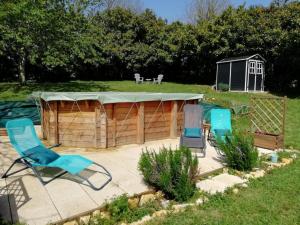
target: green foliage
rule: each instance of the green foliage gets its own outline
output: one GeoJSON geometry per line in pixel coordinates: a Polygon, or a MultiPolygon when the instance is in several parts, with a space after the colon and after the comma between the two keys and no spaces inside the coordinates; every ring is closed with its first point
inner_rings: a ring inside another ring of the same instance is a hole
{"type": "Polygon", "coordinates": [[[5,221],[0,215],[0,225],[27,225],[25,223],[21,223],[19,222],[13,223],[5,221]]]}
{"type": "Polygon", "coordinates": [[[224,83],[220,83],[218,89],[222,91],[228,91],[229,89],[229,85],[224,83]]]}
{"type": "Polygon", "coordinates": [[[246,8],[242,6],[237,8],[229,7],[220,15],[196,24],[187,24],[176,21],[170,24],[158,17],[149,9],[139,13],[124,8],[118,7],[108,10],[92,10],[99,9],[100,0],[69,1],[21,0],[14,1],[2,0],[0,6],[0,65],[1,81],[14,80],[22,73],[27,76],[23,79],[32,79],[42,81],[56,81],[73,79],[108,80],[132,79],[133,73],[138,72],[147,78],[152,78],[161,73],[165,75],[165,80],[174,81],[212,84],[215,80],[216,61],[229,56],[250,55],[256,53],[262,54],[267,60],[266,86],[269,90],[280,91],[296,91],[300,89],[298,73],[299,69],[300,29],[299,17],[300,13],[300,2],[293,2],[277,6],[261,7],[261,6],[246,8]]]}
{"type": "Polygon", "coordinates": [[[99,216],[95,217],[90,221],[90,225],[98,224],[109,225],[116,224],[122,222],[131,223],[139,220],[143,217],[147,215],[151,215],[156,211],[160,209],[160,207],[159,203],[155,201],[146,203],[143,205],[139,207],[133,209],[129,209],[128,198],[125,194],[118,197],[106,207],[108,212],[111,216],[110,218],[102,218],[99,216]]]}
{"type": "Polygon", "coordinates": [[[250,136],[243,134],[239,133],[235,133],[231,136],[227,136],[225,137],[225,141],[219,140],[217,140],[218,146],[225,155],[225,162],[227,163],[228,167],[242,171],[247,171],[252,170],[253,167],[257,165],[258,161],[258,152],[256,148],[254,147],[253,142],[253,138],[250,136]]]}
{"type": "Polygon", "coordinates": [[[207,225],[217,224],[221,225],[240,224],[253,224],[262,225],[266,224],[273,225],[281,225],[279,224],[292,225],[299,224],[300,198],[299,194],[300,182],[300,160],[296,160],[293,164],[279,169],[275,169],[267,175],[260,179],[252,180],[249,184],[249,188],[241,189],[237,195],[229,192],[223,195],[219,194],[209,197],[209,201],[205,203],[202,207],[199,207],[194,210],[187,210],[182,212],[170,214],[167,218],[157,218],[147,223],[147,225],[184,225],[188,224],[207,225]]]}
{"type": "Polygon", "coordinates": [[[130,211],[128,203],[128,197],[125,195],[121,195],[120,197],[116,198],[113,202],[108,205],[108,213],[109,211],[111,215],[116,221],[120,221],[123,220],[129,212],[130,211]]]}
{"type": "Polygon", "coordinates": [[[170,198],[174,199],[178,201],[185,201],[189,199],[194,193],[196,189],[195,184],[198,173],[198,161],[197,156],[193,157],[190,149],[183,147],[179,147],[181,148],[175,150],[163,148],[157,153],[153,151],[146,151],[142,153],[139,163],[139,169],[142,173],[146,182],[161,190],[170,198]]]}
{"type": "Polygon", "coordinates": [[[292,155],[296,153],[294,153],[285,151],[280,151],[278,152],[277,153],[278,157],[278,161],[282,161],[283,158],[291,158],[292,155]]]}

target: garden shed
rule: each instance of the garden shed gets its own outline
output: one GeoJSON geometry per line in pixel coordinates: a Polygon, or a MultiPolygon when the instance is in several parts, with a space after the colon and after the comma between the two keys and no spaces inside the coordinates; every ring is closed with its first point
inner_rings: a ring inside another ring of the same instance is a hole
{"type": "Polygon", "coordinates": [[[234,57],[222,59],[222,60],[217,62],[216,81],[216,89],[221,90],[223,85],[228,86],[228,91],[243,91],[247,92],[256,91],[264,91],[265,66],[266,61],[260,54],[257,54],[250,56],[234,57]]]}
{"type": "Polygon", "coordinates": [[[175,138],[180,135],[183,124],[183,107],[185,103],[196,104],[203,98],[203,94],[169,93],[153,93],[111,92],[39,92],[33,94],[36,100],[40,101],[41,122],[43,135],[44,139],[48,140],[49,144],[62,144],[62,146],[73,147],[105,148],[136,143],[141,144],[146,141],[170,138],[175,138]]]}

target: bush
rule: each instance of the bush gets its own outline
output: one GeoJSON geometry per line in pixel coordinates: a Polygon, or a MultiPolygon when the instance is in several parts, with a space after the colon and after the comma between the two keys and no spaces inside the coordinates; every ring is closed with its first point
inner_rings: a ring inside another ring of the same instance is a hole
{"type": "Polygon", "coordinates": [[[118,197],[112,202],[108,206],[108,211],[112,217],[113,218],[117,221],[121,221],[121,220],[125,219],[126,216],[129,212],[130,211],[128,203],[128,198],[125,194],[118,197]]]}
{"type": "Polygon", "coordinates": [[[248,171],[253,169],[253,167],[257,165],[258,161],[258,152],[253,143],[253,139],[251,136],[243,134],[236,133],[231,136],[226,136],[225,141],[217,140],[218,146],[220,149],[225,155],[225,161],[230,168],[236,169],[242,171],[248,171]]]}
{"type": "Polygon", "coordinates": [[[218,86],[218,89],[222,91],[229,91],[229,85],[224,83],[220,83],[218,86]]]}
{"type": "Polygon", "coordinates": [[[132,222],[140,220],[142,218],[147,215],[151,215],[156,211],[160,209],[160,206],[158,201],[147,202],[147,203],[139,207],[132,209],[130,209],[128,202],[128,198],[125,194],[120,196],[115,199],[111,203],[107,205],[107,211],[110,215],[110,218],[102,218],[99,216],[93,217],[95,218],[90,221],[89,225],[103,224],[104,225],[112,225],[117,224],[121,222],[132,223],[132,222]]]}
{"type": "Polygon", "coordinates": [[[161,190],[165,193],[166,197],[180,201],[185,201],[191,197],[194,193],[196,189],[196,178],[198,174],[198,161],[197,157],[193,157],[190,149],[185,147],[181,147],[178,149],[174,150],[163,148],[157,153],[153,151],[151,152],[147,150],[142,153],[139,163],[139,169],[142,173],[146,182],[155,187],[161,190]]]}

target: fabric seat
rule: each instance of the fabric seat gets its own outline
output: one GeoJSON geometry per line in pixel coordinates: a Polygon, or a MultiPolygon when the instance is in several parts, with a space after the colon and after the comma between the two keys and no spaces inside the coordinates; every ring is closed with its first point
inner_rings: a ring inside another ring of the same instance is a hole
{"type": "Polygon", "coordinates": [[[217,140],[226,141],[226,135],[229,136],[232,134],[231,119],[231,113],[229,109],[212,109],[211,112],[211,127],[209,136],[209,140],[210,140],[213,146],[217,146],[217,140]]]}

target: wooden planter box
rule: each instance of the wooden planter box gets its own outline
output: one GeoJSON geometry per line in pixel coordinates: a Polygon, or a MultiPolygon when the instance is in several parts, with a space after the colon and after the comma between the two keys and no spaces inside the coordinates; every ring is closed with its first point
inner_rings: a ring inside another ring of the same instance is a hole
{"type": "Polygon", "coordinates": [[[0,136],[7,136],[7,133],[5,128],[0,128],[0,136]]]}
{"type": "Polygon", "coordinates": [[[265,148],[274,150],[276,149],[283,148],[284,143],[283,140],[283,135],[278,135],[259,133],[254,133],[254,145],[257,147],[265,148]]]}

